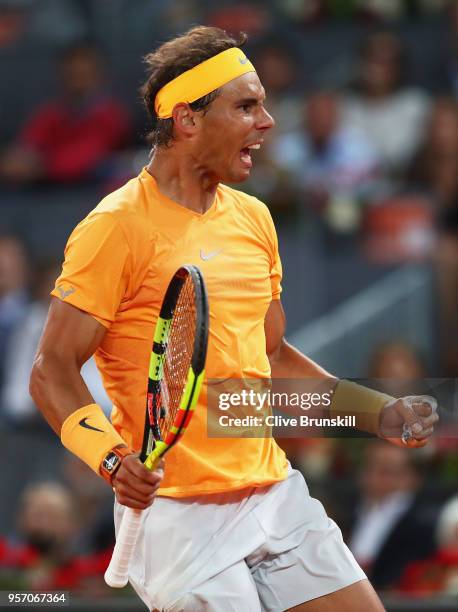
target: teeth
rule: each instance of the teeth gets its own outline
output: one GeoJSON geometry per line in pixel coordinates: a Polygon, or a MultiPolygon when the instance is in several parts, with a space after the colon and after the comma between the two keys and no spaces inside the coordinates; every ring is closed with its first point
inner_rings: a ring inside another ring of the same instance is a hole
{"type": "Polygon", "coordinates": [[[255,145],[251,145],[246,148],[250,149],[260,149],[260,144],[253,144],[255,145]]]}

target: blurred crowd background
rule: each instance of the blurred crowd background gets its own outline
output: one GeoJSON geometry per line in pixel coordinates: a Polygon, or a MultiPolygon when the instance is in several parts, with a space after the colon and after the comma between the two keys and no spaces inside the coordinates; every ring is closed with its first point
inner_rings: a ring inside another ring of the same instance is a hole
{"type": "MultiPolygon", "coordinates": [[[[0,0],[0,433],[3,463],[0,475],[0,588],[65,589],[96,599],[108,596],[102,577],[113,543],[111,490],[86,467],[66,453],[38,413],[28,394],[28,376],[69,232],[103,196],[137,174],[150,154],[143,137],[149,129],[138,91],[143,79],[142,57],[160,43],[198,23],[216,25],[234,33],[242,30],[250,34],[246,49],[267,91],[266,105],[277,125],[255,158],[252,176],[243,188],[268,204],[277,225],[284,268],[284,298],[290,340],[338,376],[400,380],[455,379],[458,372],[458,2],[447,0],[223,0],[216,3],[197,0],[0,0]]],[[[450,596],[458,602],[458,424],[456,403],[446,407],[446,421],[429,447],[413,452],[371,439],[283,440],[293,464],[304,472],[311,489],[342,527],[347,542],[379,592],[400,597],[409,610],[426,597],[450,596]]],[[[84,377],[97,400],[109,414],[110,407],[92,360],[84,366],[84,377]]]]}

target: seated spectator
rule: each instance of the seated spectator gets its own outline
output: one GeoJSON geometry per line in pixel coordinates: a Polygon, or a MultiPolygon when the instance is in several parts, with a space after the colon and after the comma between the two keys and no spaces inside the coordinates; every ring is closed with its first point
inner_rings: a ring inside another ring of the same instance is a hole
{"type": "Polygon", "coordinates": [[[90,594],[94,592],[93,583],[97,584],[96,592],[104,589],[102,576],[107,560],[107,554],[82,557],[75,554],[75,546],[79,525],[72,498],[66,488],[56,482],[42,482],[28,485],[20,498],[17,516],[17,538],[0,538],[0,587],[5,588],[15,588],[27,590],[83,590],[87,596],[87,588],[91,589],[90,594]]]}
{"type": "Polygon", "coordinates": [[[456,316],[458,309],[458,104],[453,98],[439,98],[434,105],[428,129],[423,143],[408,174],[411,189],[421,190],[430,201],[437,218],[438,241],[435,252],[435,257],[438,280],[440,303],[440,332],[446,373],[455,377],[458,372],[458,320],[456,316]]]}
{"type": "Polygon", "coordinates": [[[409,87],[403,83],[404,63],[404,51],[400,40],[393,33],[381,32],[370,36],[362,49],[356,88],[346,96],[343,115],[343,124],[348,127],[360,129],[373,144],[382,158],[385,168],[395,175],[408,165],[422,137],[429,108],[428,96],[423,91],[409,87]]]}
{"type": "Polygon", "coordinates": [[[435,555],[425,560],[415,562],[408,565],[400,581],[399,589],[404,595],[423,597],[441,594],[456,597],[458,593],[458,496],[455,496],[446,503],[439,515],[436,532],[436,537],[438,549],[435,555]]]}
{"type": "Polygon", "coordinates": [[[124,106],[106,92],[102,62],[97,48],[87,45],[77,45],[67,50],[62,56],[60,62],[61,95],[36,111],[28,121],[15,141],[0,159],[0,180],[7,183],[22,185],[37,181],[67,182],[105,178],[107,159],[110,154],[126,144],[130,135],[130,120],[124,106]]]}
{"type": "Polygon", "coordinates": [[[23,244],[16,236],[6,233],[0,234],[0,391],[3,384],[4,370],[7,364],[6,350],[11,335],[15,326],[24,314],[27,302],[27,293],[26,284],[27,280],[26,267],[26,256],[23,244]]]}
{"type": "Polygon", "coordinates": [[[445,221],[448,212],[456,205],[458,192],[458,104],[453,98],[444,98],[437,99],[433,107],[423,141],[415,157],[407,174],[407,178],[412,188],[420,189],[431,197],[437,209],[441,221],[445,221]]]}
{"type": "MultiPolygon", "coordinates": [[[[349,211],[352,230],[357,222],[357,204],[356,199],[364,193],[378,173],[379,161],[375,149],[360,130],[344,126],[341,122],[339,94],[328,91],[319,91],[310,96],[305,107],[305,121],[301,130],[291,132],[280,137],[272,146],[272,157],[291,188],[297,192],[301,200],[311,207],[330,215],[338,216],[341,211],[333,212],[333,207],[350,201],[355,210],[349,211]]],[[[347,209],[342,214],[349,216],[347,209]]]]}
{"type": "Polygon", "coordinates": [[[435,551],[434,527],[438,512],[434,505],[421,495],[422,475],[419,463],[421,455],[409,449],[391,445],[379,439],[368,444],[360,478],[360,499],[354,505],[354,515],[350,530],[349,547],[377,590],[386,590],[394,587],[403,571],[410,562],[430,556],[435,551]]]}

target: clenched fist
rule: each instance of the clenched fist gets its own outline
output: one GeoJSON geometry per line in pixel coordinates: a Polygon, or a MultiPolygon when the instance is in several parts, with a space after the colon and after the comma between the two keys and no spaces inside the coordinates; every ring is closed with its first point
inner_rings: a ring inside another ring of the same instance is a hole
{"type": "Polygon", "coordinates": [[[380,436],[399,446],[421,447],[426,445],[429,437],[433,434],[434,426],[439,419],[437,412],[437,401],[433,397],[423,395],[419,396],[407,396],[387,403],[382,410],[380,418],[380,436]]]}
{"type": "Polygon", "coordinates": [[[122,460],[122,464],[113,477],[112,483],[118,502],[122,505],[137,509],[144,509],[152,504],[164,475],[164,460],[162,459],[154,471],[148,470],[139,458],[139,453],[135,453],[127,456],[122,460]]]}

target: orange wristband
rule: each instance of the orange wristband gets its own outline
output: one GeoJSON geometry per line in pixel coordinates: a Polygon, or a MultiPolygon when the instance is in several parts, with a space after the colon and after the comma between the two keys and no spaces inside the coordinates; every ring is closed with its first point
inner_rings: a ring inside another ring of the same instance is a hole
{"type": "Polygon", "coordinates": [[[107,453],[115,447],[126,444],[103,413],[102,409],[96,404],[90,404],[79,409],[72,413],[64,422],[61,429],[61,441],[64,446],[89,466],[95,472],[100,476],[100,466],[107,453]]]}
{"type": "Polygon", "coordinates": [[[343,379],[338,382],[333,395],[330,410],[332,416],[355,416],[356,424],[356,428],[362,430],[378,435],[379,429],[380,413],[385,404],[394,399],[390,396],[347,380],[343,379]]]}

